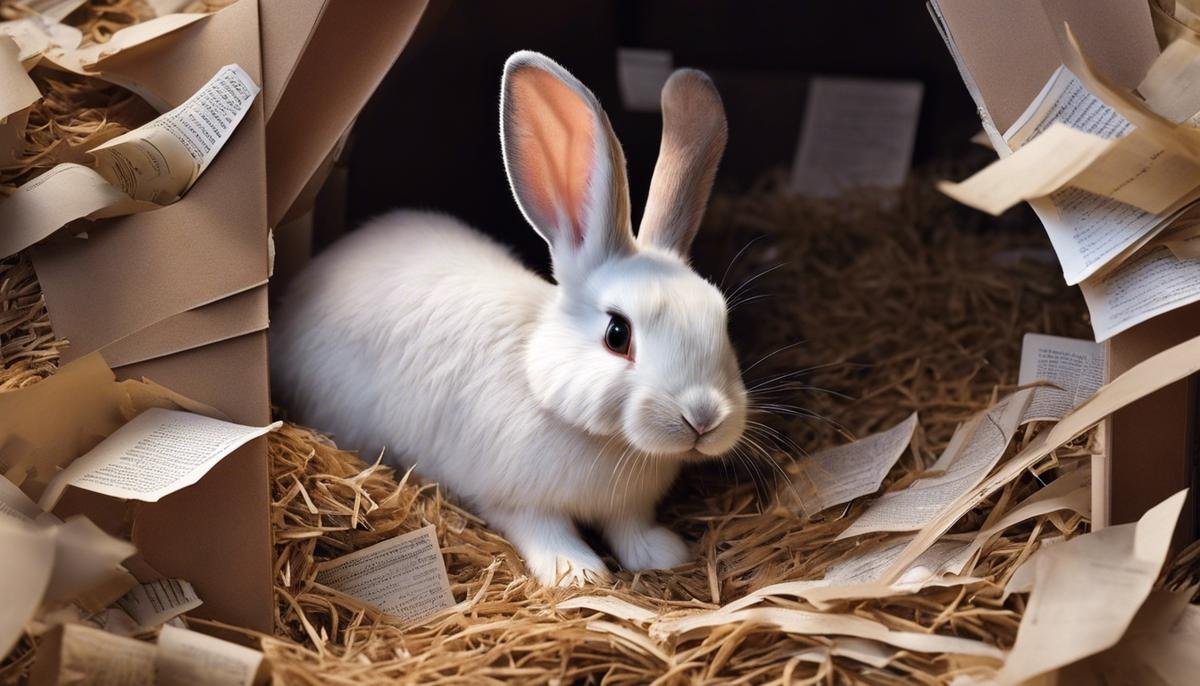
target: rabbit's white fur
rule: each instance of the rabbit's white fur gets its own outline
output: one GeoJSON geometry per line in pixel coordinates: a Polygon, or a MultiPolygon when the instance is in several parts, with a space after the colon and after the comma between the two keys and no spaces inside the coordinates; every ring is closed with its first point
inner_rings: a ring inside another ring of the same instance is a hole
{"type": "MultiPolygon", "coordinates": [[[[295,283],[271,330],[272,372],[277,395],[299,420],[333,432],[339,444],[367,451],[386,449],[388,458],[446,486],[510,538],[535,576],[545,584],[604,574],[602,559],[578,536],[575,521],[596,524],[627,569],[669,568],[687,560],[686,543],[655,521],[654,508],[685,461],[725,453],[740,439],[745,421],[745,391],[726,331],[726,302],[718,289],[691,271],[681,251],[652,244],[647,230],[635,245],[629,226],[622,158],[599,137],[587,166],[586,206],[554,211],[582,217],[575,242],[565,227],[549,225],[531,206],[540,201],[514,149],[522,142],[506,137],[505,155],[519,205],[552,246],[557,287],[524,268],[500,245],[447,216],[424,212],[395,212],[370,222],[315,259],[295,283]],[[612,312],[619,312],[633,324],[632,360],[615,354],[602,343],[612,312]]],[[[607,135],[607,120],[587,91],[555,63],[531,53],[518,53],[507,64],[506,79],[523,67],[551,73],[595,111],[593,136],[607,135]]],[[[510,102],[506,110],[516,126],[523,123],[510,102]]]]}

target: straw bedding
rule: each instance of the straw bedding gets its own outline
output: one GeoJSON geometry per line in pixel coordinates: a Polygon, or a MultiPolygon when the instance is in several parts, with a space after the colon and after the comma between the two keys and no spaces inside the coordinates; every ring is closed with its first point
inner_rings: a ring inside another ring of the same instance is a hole
{"type": "MultiPolygon", "coordinates": [[[[807,521],[795,513],[797,493],[789,486],[796,456],[891,426],[916,409],[922,419],[912,447],[889,476],[884,488],[902,488],[932,462],[959,423],[1015,383],[1021,336],[1028,331],[1087,337],[1086,311],[1076,291],[1063,285],[1040,229],[1028,221],[992,222],[953,206],[931,189],[930,178],[949,174],[926,170],[894,198],[866,194],[819,202],[788,196],[773,176],[748,191],[715,196],[697,250],[697,266],[722,284],[734,305],[731,326],[758,409],[749,441],[737,456],[688,472],[663,504],[661,518],[694,542],[695,561],[675,570],[632,575],[621,571],[605,588],[541,589],[526,577],[512,546],[438,488],[341,450],[319,432],[291,424],[270,437],[276,600],[275,635],[258,637],[279,683],[389,683],[393,681],[657,682],[943,683],[976,667],[974,660],[899,651],[886,667],[870,667],[841,655],[805,662],[799,651],[831,643],[830,637],[791,635],[764,624],[732,624],[683,641],[655,642],[642,622],[557,606],[577,594],[607,594],[658,615],[679,616],[720,606],[772,582],[820,578],[830,564],[881,536],[834,542],[835,536],[865,508],[869,497],[807,521]],[[404,626],[314,581],[314,564],[427,524],[436,525],[458,606],[418,626],[404,626]]],[[[1023,611],[1022,595],[999,601],[1007,577],[1047,536],[1074,535],[1087,529],[1080,517],[1054,513],[1011,528],[986,545],[973,572],[985,582],[881,599],[842,602],[830,610],[876,620],[893,629],[968,637],[1010,647],[1023,611]]],[[[53,373],[64,342],[53,337],[29,259],[20,256],[0,262],[0,392],[26,385],[53,373]]],[[[37,173],[39,156],[58,139],[123,126],[118,116],[128,96],[110,86],[80,80],[38,114],[50,133],[29,139],[27,166],[0,178],[0,188],[37,173]]],[[[1005,488],[957,525],[972,531],[1000,515],[1037,486],[1029,475],[1005,488]]],[[[1178,588],[1196,577],[1200,548],[1181,553],[1162,583],[1178,588]]],[[[17,680],[36,649],[27,645],[0,667],[0,680],[17,680]]],[[[1044,470],[1089,455],[1088,436],[1056,452],[1044,470]]],[[[1020,434],[1010,452],[1026,442],[1039,426],[1020,434]]],[[[90,7],[87,22],[110,15],[90,7]]]]}

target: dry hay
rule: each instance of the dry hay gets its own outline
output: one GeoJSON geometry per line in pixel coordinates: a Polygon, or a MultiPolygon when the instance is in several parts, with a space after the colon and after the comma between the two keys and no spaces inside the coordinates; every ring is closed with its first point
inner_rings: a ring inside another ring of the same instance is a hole
{"type": "MultiPolygon", "coordinates": [[[[723,283],[736,306],[730,323],[762,415],[752,437],[763,447],[724,463],[689,472],[664,503],[662,518],[695,542],[696,562],[670,572],[622,573],[605,589],[541,589],[528,580],[511,545],[436,489],[335,448],[327,437],[291,424],[270,438],[277,611],[275,636],[260,636],[277,681],[285,683],[389,683],[394,680],[462,681],[759,682],[790,679],[840,683],[940,683],[970,663],[943,656],[900,652],[886,669],[873,669],[839,656],[820,664],[801,663],[796,651],[831,643],[829,637],[789,635],[763,625],[731,626],[676,644],[655,644],[638,624],[585,611],[556,609],[559,602],[576,595],[605,593],[660,614],[710,609],[777,581],[819,578],[833,561],[880,536],[837,542],[833,539],[866,506],[866,499],[806,523],[790,510],[792,494],[779,478],[801,450],[817,450],[886,427],[917,409],[922,423],[912,448],[889,477],[886,489],[906,486],[937,455],[958,423],[1014,384],[1021,336],[1026,330],[1086,337],[1089,333],[1078,291],[1064,286],[1039,228],[1026,218],[1001,224],[955,207],[929,187],[929,171],[892,199],[863,194],[839,200],[806,200],[783,193],[775,177],[746,192],[715,197],[698,249],[699,268],[723,283]],[[314,564],[430,523],[436,525],[458,606],[420,626],[405,627],[314,581],[314,564]]],[[[986,545],[973,572],[987,582],[884,599],[841,602],[834,610],[877,620],[891,628],[977,638],[1005,648],[1012,644],[1023,608],[1022,595],[998,602],[1003,583],[1041,538],[1084,531],[1080,518],[1055,513],[1012,528],[986,545]]],[[[67,80],[35,112],[24,166],[0,173],[0,190],[38,174],[57,140],[78,143],[140,123],[125,92],[89,79],[67,80]]],[[[63,344],[53,336],[28,258],[0,260],[0,390],[11,390],[52,374],[63,344]]],[[[1030,475],[1002,490],[958,525],[973,530],[1002,514],[1037,485],[1030,475]]],[[[1179,589],[1196,578],[1200,547],[1181,553],[1163,583],[1179,589]]],[[[94,1],[82,15],[96,22],[91,39],[104,41],[112,17],[94,1]]],[[[0,667],[0,680],[15,680],[29,663],[28,651],[0,667]]],[[[1084,440],[1058,451],[1052,460],[1074,460],[1089,453],[1084,440]]],[[[1009,451],[1028,441],[1032,427],[1009,451]]]]}
{"type": "MultiPolygon", "coordinates": [[[[866,540],[833,542],[864,504],[806,523],[771,498],[778,488],[759,463],[695,470],[669,497],[662,515],[696,542],[696,562],[670,572],[623,573],[606,589],[541,589],[527,579],[511,546],[477,519],[445,499],[438,488],[366,463],[309,429],[289,425],[270,438],[277,608],[276,637],[260,637],[277,679],[284,683],[384,683],[392,680],[649,681],[766,681],[788,677],[835,682],[891,683],[946,680],[961,663],[950,657],[901,652],[887,669],[877,670],[837,656],[821,665],[795,661],[797,650],[829,643],[829,637],[788,635],[760,624],[731,627],[679,644],[654,645],[637,624],[578,610],[556,610],[556,604],[574,595],[604,593],[663,614],[714,608],[772,582],[819,577],[830,564],[866,540]],[[404,627],[313,581],[315,563],[431,523],[436,525],[459,606],[419,627],[404,627]]],[[[745,360],[753,360],[802,336],[806,342],[773,356],[760,374],[772,379],[780,369],[810,369],[783,388],[808,416],[767,419],[767,424],[811,451],[887,425],[916,409],[923,417],[915,448],[892,473],[889,488],[902,487],[937,453],[956,423],[1012,383],[1023,330],[1087,335],[1078,299],[1052,268],[1035,262],[992,260],[992,256],[1044,248],[1044,239],[1031,227],[982,232],[962,225],[964,214],[923,185],[912,185],[893,209],[880,209],[870,197],[819,203],[788,197],[768,185],[748,193],[715,199],[702,255],[725,254],[761,234],[730,271],[733,284],[785,259],[789,264],[755,281],[761,293],[786,294],[735,310],[734,329],[745,360]]],[[[999,604],[999,588],[1040,537],[1083,530],[1079,517],[1049,515],[1012,529],[986,547],[974,572],[990,582],[878,600],[844,602],[835,609],[880,621],[891,628],[959,635],[1011,646],[1023,607],[1021,595],[999,604]]],[[[14,388],[53,372],[62,343],[51,336],[43,303],[27,259],[5,260],[0,277],[0,388],[14,388]]],[[[1028,478],[1003,490],[959,526],[972,529],[1002,512],[1034,487],[1028,478]]],[[[1171,584],[1178,588],[1195,576],[1197,549],[1190,550],[1171,571],[1171,584]]],[[[1059,460],[1087,453],[1076,444],[1059,452],[1059,460]]]]}

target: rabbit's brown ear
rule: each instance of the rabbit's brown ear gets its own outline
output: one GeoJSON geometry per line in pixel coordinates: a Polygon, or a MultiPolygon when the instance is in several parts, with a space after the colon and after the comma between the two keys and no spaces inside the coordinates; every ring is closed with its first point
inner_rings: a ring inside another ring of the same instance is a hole
{"type": "Polygon", "coordinates": [[[708,76],[698,70],[682,69],[673,73],[664,86],[662,93],[663,135],[659,154],[637,240],[642,245],[651,245],[687,254],[699,227],[711,190],[718,164],[725,148],[727,137],[726,117],[720,96],[708,76]]]}
{"type": "Polygon", "coordinates": [[[558,64],[538,53],[524,51],[513,54],[506,63],[501,96],[501,139],[506,168],[516,201],[528,221],[551,246],[557,277],[564,272],[586,268],[587,264],[615,253],[627,253],[635,250],[630,226],[628,193],[624,157],[606,116],[590,91],[558,64]]]}

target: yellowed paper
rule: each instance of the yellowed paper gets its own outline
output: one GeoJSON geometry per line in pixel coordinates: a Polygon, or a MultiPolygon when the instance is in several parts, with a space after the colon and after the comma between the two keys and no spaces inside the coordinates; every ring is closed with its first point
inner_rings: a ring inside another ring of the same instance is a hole
{"type": "Polygon", "coordinates": [[[886,667],[897,654],[897,650],[875,641],[850,637],[838,637],[829,647],[815,647],[799,651],[793,655],[803,661],[823,663],[831,656],[845,657],[878,669],[886,667]]]}
{"type": "Polygon", "coordinates": [[[1064,186],[1098,160],[1111,148],[1110,140],[1072,128],[1060,122],[1055,122],[1044,132],[1006,158],[997,161],[960,183],[938,182],[938,189],[959,202],[997,216],[1019,202],[1045,196],[1064,186]]]}
{"type": "Polygon", "coordinates": [[[105,77],[99,64],[105,59],[127,50],[143,45],[207,17],[205,14],[171,14],[131,25],[116,31],[109,40],[103,43],[95,43],[84,47],[72,46],[52,46],[45,51],[45,58],[58,68],[84,75],[105,77]]]}
{"type": "Polygon", "coordinates": [[[32,686],[62,685],[86,683],[90,686],[151,686],[155,683],[154,644],[110,633],[80,624],[64,624],[52,632],[39,648],[30,680],[32,686]]]}
{"type": "Polygon", "coordinates": [[[891,468],[908,447],[918,423],[918,418],[915,412],[904,421],[892,428],[842,446],[838,446],[803,458],[799,461],[800,473],[792,480],[802,499],[800,506],[810,516],[828,508],[877,491],[891,468]]]}
{"type": "Polygon", "coordinates": [[[87,0],[25,0],[25,5],[35,12],[55,22],[60,22],[77,9],[85,4],[87,0]]]}
{"type": "Polygon", "coordinates": [[[1190,38],[1182,38],[1171,43],[1153,63],[1137,89],[1151,110],[1171,122],[1178,124],[1191,120],[1200,110],[1200,45],[1190,38]]]}
{"type": "Polygon", "coordinates": [[[1135,325],[1158,315],[1200,300],[1200,258],[1177,258],[1168,246],[1159,245],[1151,247],[1123,263],[1111,272],[1087,279],[1080,286],[1090,312],[1097,341],[1103,341],[1135,325]]]}
{"type": "Polygon", "coordinates": [[[48,486],[38,503],[46,509],[52,508],[67,487],[72,486],[114,497],[152,502],[197,482],[219,461],[247,442],[280,427],[281,421],[262,427],[245,426],[186,412],[153,408],[139,415],[59,473],[48,486]]]}
{"type": "Polygon", "coordinates": [[[1061,396],[1048,394],[1035,398],[1034,402],[1064,400],[1065,404],[1048,407],[1033,407],[1030,414],[1060,418],[1091,397],[1105,383],[1105,355],[1104,346],[1093,341],[1030,333],[1023,337],[1018,380],[1018,385],[1028,385],[1041,381],[1051,383],[1067,392],[1061,396]]]}
{"type": "Polygon", "coordinates": [[[0,476],[0,516],[9,518],[24,522],[33,522],[46,513],[17,486],[5,477],[0,476]]]}
{"type": "Polygon", "coordinates": [[[254,682],[263,658],[262,653],[252,649],[197,632],[165,624],[159,634],[157,655],[154,660],[158,686],[191,686],[199,683],[208,686],[249,686],[254,682]]]}
{"type": "Polygon", "coordinates": [[[55,538],[55,555],[53,572],[44,596],[47,602],[79,602],[93,610],[98,610],[110,604],[136,585],[136,580],[120,563],[137,553],[133,544],[109,535],[83,516],[74,516],[53,530],[55,538]]]}
{"type": "Polygon", "coordinates": [[[0,612],[0,655],[7,655],[22,634],[26,622],[32,618],[50,581],[54,560],[54,534],[47,528],[35,528],[23,522],[6,517],[0,517],[0,549],[4,550],[0,558],[0,612]]]}
{"type": "Polygon", "coordinates": [[[384,613],[398,617],[408,622],[418,622],[454,605],[454,601],[441,552],[437,541],[435,529],[432,525],[317,565],[317,582],[358,599],[384,613]]]}
{"type": "Polygon", "coordinates": [[[585,609],[603,613],[629,621],[643,623],[651,621],[657,617],[657,613],[612,596],[577,596],[557,604],[556,608],[560,610],[575,609],[585,609]]]}
{"type": "Polygon", "coordinates": [[[0,34],[0,121],[27,108],[40,99],[41,95],[33,81],[28,75],[20,60],[20,49],[17,44],[10,36],[0,34]]]}
{"type": "Polygon", "coordinates": [[[1019,426],[1037,418],[1026,413],[1035,397],[1063,393],[1051,387],[1041,386],[1021,390],[1006,397],[968,422],[960,439],[952,442],[937,465],[945,470],[942,474],[916,480],[904,489],[883,494],[853,523],[837,537],[841,539],[882,531],[910,531],[919,529],[937,517],[947,505],[982,481],[1003,454],[1019,426]]]}
{"type": "Polygon", "coordinates": [[[1111,647],[1119,640],[1148,596],[1165,559],[1185,495],[1184,490],[1149,511],[1135,524],[1120,525],[1083,535],[1046,550],[1037,557],[1033,590],[1014,645],[997,679],[1004,683],[1018,683],[1111,647]]]}
{"type": "Polygon", "coordinates": [[[807,635],[837,635],[863,638],[917,652],[961,654],[1000,659],[1003,653],[996,647],[969,639],[932,634],[890,630],[882,624],[862,617],[840,614],[830,614],[783,608],[752,608],[724,614],[705,613],[677,619],[655,622],[650,628],[651,637],[661,641],[705,629],[747,622],[776,626],[784,632],[807,635]]]}
{"type": "Polygon", "coordinates": [[[0,35],[10,36],[20,48],[19,59],[27,72],[39,63],[44,52],[56,46],[68,49],[77,48],[82,41],[82,34],[77,28],[63,24],[45,16],[34,15],[0,23],[0,35]]]}
{"type": "Polygon", "coordinates": [[[91,167],[78,164],[60,164],[20,188],[0,204],[0,225],[9,229],[0,234],[0,256],[10,255],[46,238],[68,222],[85,217],[94,219],[151,210],[179,199],[209,165],[250,108],[260,89],[238,65],[227,65],[181,106],[138,128],[91,149],[91,167]]]}
{"type": "MultiPolygon", "coordinates": [[[[1068,284],[1073,285],[1109,266],[1126,254],[1133,246],[1142,244],[1168,224],[1177,210],[1185,206],[1196,193],[1187,193],[1170,208],[1156,213],[1074,186],[1064,186],[1046,197],[1031,200],[1030,204],[1046,229],[1068,284]]],[[[1058,122],[1105,139],[1121,139],[1123,145],[1145,145],[1143,140],[1125,141],[1134,135],[1144,140],[1145,132],[1139,131],[1120,113],[1099,97],[1068,69],[1061,67],[1051,75],[1041,92],[1003,137],[1009,148],[1020,149],[1058,122]]],[[[1133,170],[1128,172],[1132,182],[1126,191],[1174,189],[1191,176],[1170,177],[1177,171],[1168,156],[1153,156],[1154,167],[1144,172],[1133,170]]]]}
{"type": "Polygon", "coordinates": [[[176,617],[200,606],[202,602],[189,582],[182,579],[162,579],[136,586],[118,600],[117,605],[142,628],[150,628],[159,626],[176,617]]]}
{"type": "MultiPolygon", "coordinates": [[[[0,467],[13,482],[22,485],[32,479],[40,489],[49,481],[59,466],[64,466],[91,448],[102,437],[114,432],[124,421],[119,409],[126,398],[99,354],[91,354],[65,365],[50,377],[21,389],[0,393],[0,467]]],[[[33,496],[39,491],[26,489],[33,496]]]]}
{"type": "Polygon", "coordinates": [[[888,569],[882,581],[889,582],[896,580],[920,554],[942,536],[961,517],[997,490],[1018,477],[1063,444],[1080,435],[1115,411],[1147,395],[1200,370],[1200,336],[1167,349],[1139,363],[1103,387],[1090,399],[1069,415],[1036,436],[1026,447],[978,485],[959,496],[923,527],[888,569]]]}

